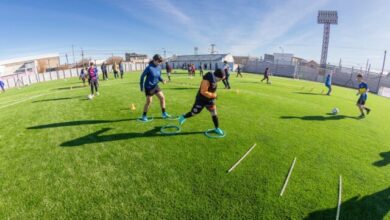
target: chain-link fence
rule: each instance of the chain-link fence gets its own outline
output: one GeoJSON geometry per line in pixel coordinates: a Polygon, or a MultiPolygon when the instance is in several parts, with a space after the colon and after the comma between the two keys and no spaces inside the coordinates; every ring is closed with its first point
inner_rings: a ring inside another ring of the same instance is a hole
{"type": "Polygon", "coordinates": [[[318,82],[324,82],[326,74],[332,73],[332,84],[351,88],[355,88],[359,85],[356,80],[358,74],[362,74],[369,86],[371,92],[379,93],[381,95],[386,95],[389,87],[390,89],[390,78],[389,74],[385,75],[382,75],[371,71],[357,70],[353,68],[333,66],[323,69],[314,64],[306,63],[308,64],[277,64],[258,60],[254,60],[247,63],[243,68],[244,72],[257,73],[263,73],[266,68],[268,67],[272,74],[276,76],[279,76],[318,82]]]}

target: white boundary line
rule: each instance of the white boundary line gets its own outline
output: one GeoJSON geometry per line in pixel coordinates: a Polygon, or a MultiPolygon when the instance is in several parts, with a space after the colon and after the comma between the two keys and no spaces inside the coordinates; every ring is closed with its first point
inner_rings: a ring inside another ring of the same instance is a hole
{"type": "Polygon", "coordinates": [[[26,101],[39,97],[44,96],[49,94],[40,94],[42,95],[38,95],[24,99],[8,104],[0,107],[0,109],[1,109],[11,106],[18,104],[22,102],[26,101]]]}
{"type": "Polygon", "coordinates": [[[342,177],[340,174],[339,179],[339,191],[338,204],[336,218],[336,220],[339,220],[340,211],[341,207],[342,197],[342,177]]]}
{"type": "Polygon", "coordinates": [[[288,175],[286,179],[283,187],[281,191],[280,196],[283,196],[283,194],[286,188],[290,177],[293,169],[295,165],[296,161],[297,158],[295,157],[293,162],[290,168],[288,175]]]}
{"type": "Polygon", "coordinates": [[[234,170],[237,165],[253,150],[256,145],[256,143],[240,158],[228,171],[228,173],[229,173],[234,170]]]}

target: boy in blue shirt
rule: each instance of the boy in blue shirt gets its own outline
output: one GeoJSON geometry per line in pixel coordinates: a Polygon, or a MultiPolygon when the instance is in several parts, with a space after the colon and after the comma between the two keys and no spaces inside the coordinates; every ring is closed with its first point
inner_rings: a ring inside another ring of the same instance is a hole
{"type": "Polygon", "coordinates": [[[146,68],[142,74],[140,80],[140,86],[141,92],[145,91],[146,98],[146,102],[144,106],[144,110],[141,119],[143,121],[148,121],[147,114],[148,109],[149,109],[152,102],[153,96],[155,95],[159,98],[162,111],[162,118],[165,119],[172,117],[165,111],[165,98],[163,93],[158,85],[159,82],[163,82],[165,85],[165,80],[162,79],[161,74],[161,69],[159,65],[164,61],[160,55],[157,54],[153,56],[153,59],[146,68]]]}
{"type": "Polygon", "coordinates": [[[359,83],[358,87],[358,91],[356,95],[360,95],[358,101],[357,100],[357,105],[361,113],[360,118],[364,118],[365,117],[364,110],[366,110],[366,114],[368,115],[369,114],[371,110],[369,108],[365,107],[365,104],[367,100],[368,95],[367,94],[369,90],[368,88],[368,84],[367,83],[363,81],[363,76],[360,74],[357,75],[357,80],[359,83]]]}
{"type": "Polygon", "coordinates": [[[329,73],[326,77],[325,81],[325,85],[328,89],[327,95],[330,96],[330,95],[332,91],[331,83],[332,85],[331,78],[331,73],[329,73]]]}

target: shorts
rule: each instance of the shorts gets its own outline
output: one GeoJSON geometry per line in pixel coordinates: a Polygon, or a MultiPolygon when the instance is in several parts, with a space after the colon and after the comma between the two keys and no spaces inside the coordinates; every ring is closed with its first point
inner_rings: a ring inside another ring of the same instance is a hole
{"type": "Polygon", "coordinates": [[[151,89],[146,89],[145,87],[145,95],[148,96],[152,96],[162,91],[161,90],[159,87],[160,86],[157,86],[151,89]]]}
{"type": "Polygon", "coordinates": [[[367,99],[362,96],[360,96],[357,102],[358,105],[365,105],[366,100],[367,99]]]}
{"type": "Polygon", "coordinates": [[[195,102],[192,108],[191,112],[195,114],[196,114],[200,113],[203,109],[205,106],[208,111],[212,111],[216,109],[215,99],[209,100],[202,100],[201,98],[197,97],[195,102]]]}

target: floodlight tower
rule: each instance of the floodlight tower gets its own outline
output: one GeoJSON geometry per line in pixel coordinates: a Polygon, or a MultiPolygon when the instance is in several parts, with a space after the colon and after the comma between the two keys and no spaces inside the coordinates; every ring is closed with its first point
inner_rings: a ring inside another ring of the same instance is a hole
{"type": "Polygon", "coordinates": [[[330,26],[332,24],[338,24],[338,15],[337,11],[319,11],[318,16],[318,24],[324,24],[324,29],[323,40],[321,58],[320,65],[321,63],[321,68],[326,68],[328,49],[329,44],[330,26]]]}

